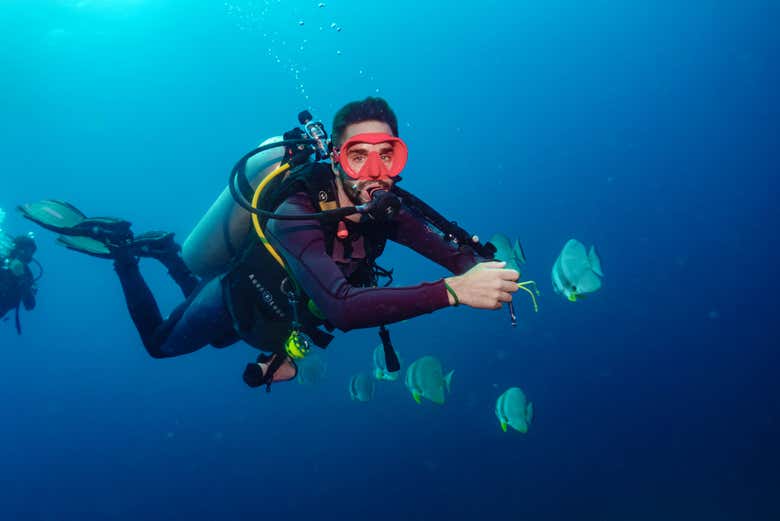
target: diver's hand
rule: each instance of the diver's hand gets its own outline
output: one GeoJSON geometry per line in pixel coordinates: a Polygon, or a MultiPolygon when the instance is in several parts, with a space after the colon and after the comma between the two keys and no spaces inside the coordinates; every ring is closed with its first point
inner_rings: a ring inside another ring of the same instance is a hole
{"type": "MultiPolygon", "coordinates": [[[[513,293],[518,291],[517,281],[520,274],[515,270],[505,268],[507,262],[489,261],[478,264],[462,275],[446,278],[445,281],[458,296],[459,303],[480,309],[499,309],[506,302],[511,302],[513,293]]],[[[455,299],[448,291],[449,305],[455,305],[455,299]]]]}

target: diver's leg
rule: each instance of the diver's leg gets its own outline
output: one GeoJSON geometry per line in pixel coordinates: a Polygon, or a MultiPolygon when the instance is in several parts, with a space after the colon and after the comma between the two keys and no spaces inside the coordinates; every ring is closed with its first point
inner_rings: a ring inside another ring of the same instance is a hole
{"type": "Polygon", "coordinates": [[[155,357],[156,345],[155,333],[163,322],[161,313],[154,297],[140,272],[137,259],[127,251],[115,257],[114,267],[120,281],[128,310],[144,345],[151,355],[155,357]]]}
{"type": "Polygon", "coordinates": [[[137,260],[130,254],[116,254],[115,267],[121,283],[129,312],[147,351],[153,358],[163,358],[172,357],[193,352],[211,343],[218,345],[227,345],[238,340],[233,330],[231,318],[224,305],[220,280],[216,278],[192,291],[187,299],[175,309],[167,319],[163,320],[156,302],[152,294],[140,273],[137,260]]]}
{"type": "Polygon", "coordinates": [[[135,255],[154,258],[161,262],[168,270],[169,274],[180,288],[185,297],[189,297],[201,281],[190,271],[180,255],[181,246],[174,241],[174,233],[154,231],[136,236],[132,242],[132,250],[135,255]]]}
{"type": "Polygon", "coordinates": [[[158,259],[168,270],[169,275],[180,288],[185,297],[189,297],[195,290],[200,283],[200,281],[188,268],[180,255],[180,250],[170,255],[161,257],[158,259]]]}
{"type": "Polygon", "coordinates": [[[193,352],[209,344],[224,346],[236,342],[238,338],[234,331],[230,315],[224,303],[221,280],[215,278],[200,287],[190,298],[177,308],[159,329],[157,334],[160,339],[157,348],[157,354],[163,357],[171,357],[193,352]]]}

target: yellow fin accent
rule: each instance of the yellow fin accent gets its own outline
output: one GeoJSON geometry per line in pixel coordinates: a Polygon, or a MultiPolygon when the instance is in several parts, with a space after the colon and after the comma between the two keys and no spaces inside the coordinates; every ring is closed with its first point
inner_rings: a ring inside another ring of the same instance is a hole
{"type": "Polygon", "coordinates": [[[507,423],[505,421],[501,421],[501,427],[503,432],[507,432],[507,423]]]}
{"type": "Polygon", "coordinates": [[[421,395],[416,391],[412,391],[412,395],[415,401],[419,404],[421,404],[421,395]]]}

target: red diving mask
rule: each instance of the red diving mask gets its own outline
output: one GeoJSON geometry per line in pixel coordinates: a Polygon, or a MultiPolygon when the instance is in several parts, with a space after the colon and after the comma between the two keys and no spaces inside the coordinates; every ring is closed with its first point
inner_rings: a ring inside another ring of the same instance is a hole
{"type": "Polygon", "coordinates": [[[333,153],[334,162],[339,164],[349,177],[358,180],[371,180],[386,177],[395,177],[404,169],[408,156],[408,151],[406,145],[400,138],[384,133],[363,133],[352,137],[342,144],[340,148],[333,153]]]}

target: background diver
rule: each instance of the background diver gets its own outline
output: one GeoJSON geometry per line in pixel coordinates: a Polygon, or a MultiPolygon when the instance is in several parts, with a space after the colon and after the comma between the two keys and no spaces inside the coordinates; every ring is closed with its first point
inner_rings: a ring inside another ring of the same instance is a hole
{"type": "MultiPolygon", "coordinates": [[[[18,236],[13,238],[0,227],[0,318],[4,319],[9,311],[15,310],[15,322],[17,333],[21,334],[21,325],[19,315],[19,308],[23,305],[26,310],[33,310],[36,305],[37,281],[42,274],[42,268],[33,257],[36,251],[37,247],[31,234],[18,236]],[[33,263],[38,266],[39,274],[34,276],[30,267],[33,263]]],[[[4,213],[0,209],[0,225],[2,224],[4,213]]]]}
{"type": "Polygon", "coordinates": [[[418,199],[394,186],[406,162],[407,147],[398,136],[397,118],[389,105],[380,97],[347,103],[334,115],[331,143],[326,145],[324,128],[307,126],[311,140],[299,128],[285,134],[285,140],[273,139],[240,160],[241,179],[231,176],[230,184],[207,212],[184,243],[184,252],[168,232],[154,232],[134,236],[127,221],[110,218],[89,218],[67,202],[46,200],[18,207],[25,217],[62,235],[57,240],[70,249],[113,260],[130,315],[149,354],[155,358],[173,357],[195,351],[209,344],[221,348],[241,340],[271,355],[263,354],[244,371],[244,381],[253,387],[294,378],[297,370],[293,359],[303,356],[311,344],[324,348],[333,337],[325,330],[379,327],[386,346],[392,351],[385,325],[458,304],[481,309],[499,309],[518,289],[519,273],[492,259],[492,251],[476,243],[453,243],[452,236],[434,229],[419,208],[408,203],[418,199]],[[378,278],[391,273],[375,264],[388,239],[404,245],[453,272],[454,276],[413,286],[378,287],[378,278]],[[164,264],[186,298],[165,320],[137,265],[142,257],[154,258],[164,264]],[[390,202],[377,213],[337,213],[355,207],[367,209],[381,199],[390,202]],[[251,208],[235,193],[257,188],[251,208]],[[316,153],[318,159],[331,159],[331,163],[307,160],[316,153]],[[294,220],[267,217],[272,211],[294,220]]]}

